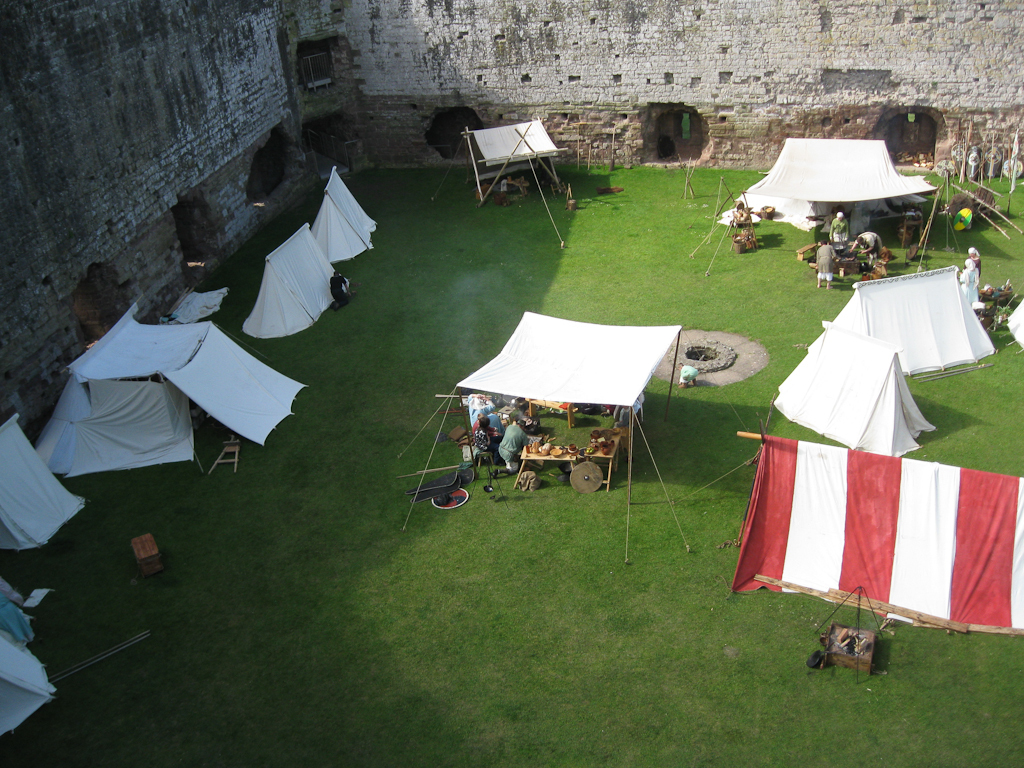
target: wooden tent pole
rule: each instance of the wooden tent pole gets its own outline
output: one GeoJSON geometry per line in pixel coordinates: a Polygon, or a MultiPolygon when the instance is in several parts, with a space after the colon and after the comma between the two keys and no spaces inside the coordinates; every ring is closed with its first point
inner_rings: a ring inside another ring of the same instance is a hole
{"type": "MultiPolygon", "coordinates": [[[[629,540],[628,539],[630,516],[631,494],[633,455],[633,439],[635,426],[634,422],[636,417],[634,409],[630,405],[630,428],[627,436],[628,448],[627,483],[627,529],[626,542],[625,563],[629,564],[628,549],[629,540]]],[[[611,472],[611,467],[609,464],[609,475],[611,472]]]]}
{"type": "MultiPolygon", "coordinates": [[[[496,182],[503,174],[506,168],[511,161],[515,153],[523,141],[522,135],[520,140],[514,148],[512,153],[507,157],[503,165],[494,178],[496,182]]],[[[488,188],[487,192],[482,194],[481,199],[477,207],[482,207],[486,199],[494,188],[495,184],[493,182],[488,188]]]]}
{"type": "Polygon", "coordinates": [[[666,403],[666,408],[664,420],[667,423],[670,402],[674,385],[675,373],[678,356],[679,347],[681,339],[681,329],[677,334],[676,343],[671,370],[670,369],[669,388],[668,397],[666,403]]]}
{"type": "Polygon", "coordinates": [[[481,184],[475,158],[472,147],[470,132],[467,125],[462,135],[467,143],[467,161],[470,165],[472,167],[476,182],[478,197],[482,197],[483,193],[481,189],[481,184]]]}
{"type": "MultiPolygon", "coordinates": [[[[1013,227],[1017,231],[1022,234],[1024,234],[1024,230],[1022,230],[1018,227],[1001,212],[978,197],[969,191],[954,184],[953,187],[959,191],[967,195],[977,202],[993,211],[1013,227]]],[[[986,215],[979,210],[979,212],[983,217],[986,215]]]]}

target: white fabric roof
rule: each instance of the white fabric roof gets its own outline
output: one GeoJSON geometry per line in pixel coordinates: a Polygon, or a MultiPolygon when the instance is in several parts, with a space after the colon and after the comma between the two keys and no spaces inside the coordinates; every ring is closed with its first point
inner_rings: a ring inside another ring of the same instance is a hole
{"type": "Polygon", "coordinates": [[[320,248],[330,263],[351,259],[366,250],[367,245],[331,198],[325,194],[320,209],[310,231],[320,248]]]}
{"type": "Polygon", "coordinates": [[[535,120],[527,123],[475,130],[471,132],[483,161],[488,165],[500,165],[510,158],[517,160],[524,160],[555,155],[561,151],[550,139],[541,121],[535,120]]]}
{"type": "Polygon", "coordinates": [[[132,318],[136,310],[134,305],[112,329],[69,367],[79,381],[125,378],[144,378],[160,372],[212,416],[237,434],[262,445],[271,430],[291,412],[291,404],[298,391],[305,386],[279,373],[247,353],[210,322],[181,325],[141,325],[132,318]]]}
{"type": "Polygon", "coordinates": [[[52,699],[56,689],[49,683],[43,665],[29,651],[17,647],[4,638],[0,636],[0,734],[12,731],[40,707],[52,699]]]}
{"type": "Polygon", "coordinates": [[[1014,310],[1007,322],[1008,327],[1017,342],[1024,345],[1024,316],[1024,312],[1021,311],[1021,307],[1024,307],[1024,302],[1014,310]]]}
{"type": "MultiPolygon", "coordinates": [[[[50,472],[21,430],[14,414],[0,429],[0,463],[3,467],[0,477],[0,548],[18,550],[42,546],[68,520],[84,506],[85,500],[68,492],[50,472]]],[[[0,703],[4,697],[0,691],[0,703]]]]}
{"type": "Polygon", "coordinates": [[[258,338],[275,338],[293,334],[311,326],[331,303],[330,280],[335,272],[312,235],[308,223],[304,225],[267,257],[260,291],[252,312],[243,324],[243,332],[258,338]]]}
{"type": "Polygon", "coordinates": [[[476,390],[552,401],[632,406],[643,392],[655,369],[680,331],[682,326],[636,327],[599,325],[566,320],[527,312],[499,355],[483,367],[460,382],[458,386],[476,390]]]}
{"type": "Polygon", "coordinates": [[[893,164],[883,140],[818,139],[788,138],[773,168],[765,178],[748,189],[748,193],[800,200],[842,202],[873,200],[934,191],[934,187],[925,181],[923,177],[901,175],[893,164]]]}
{"type": "Polygon", "coordinates": [[[339,176],[335,167],[332,172],[325,190],[325,197],[329,197],[356,231],[361,240],[365,243],[365,248],[372,248],[371,235],[376,229],[376,222],[368,216],[339,176]]]}
{"type": "Polygon", "coordinates": [[[904,373],[910,374],[947,368],[976,361],[995,352],[990,339],[960,289],[955,266],[943,269],[856,283],[854,295],[835,319],[834,325],[892,343],[900,348],[899,358],[904,373]]]}
{"type": "Polygon", "coordinates": [[[898,362],[898,348],[892,344],[841,328],[825,321],[825,332],[810,346],[806,357],[780,386],[775,405],[787,418],[851,448],[893,456],[900,456],[919,447],[914,438],[922,432],[936,429],[923,416],[911,396],[898,362]]]}
{"type": "Polygon", "coordinates": [[[96,380],[83,384],[72,377],[68,382],[51,419],[37,441],[36,451],[53,473],[73,476],[95,472],[139,467],[177,461],[190,461],[193,457],[193,438],[188,397],[172,384],[147,381],[96,380]]]}

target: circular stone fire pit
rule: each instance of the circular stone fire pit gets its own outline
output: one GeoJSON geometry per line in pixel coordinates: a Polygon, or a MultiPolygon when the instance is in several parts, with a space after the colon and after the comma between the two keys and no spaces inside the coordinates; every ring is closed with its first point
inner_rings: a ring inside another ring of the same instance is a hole
{"type": "Polygon", "coordinates": [[[762,345],[745,337],[730,333],[696,330],[683,330],[677,350],[675,343],[670,347],[654,374],[657,378],[678,384],[679,368],[684,365],[689,365],[701,371],[696,381],[698,386],[721,386],[742,381],[763,369],[769,361],[769,355],[762,345]],[[676,365],[673,371],[673,360],[676,365]]]}

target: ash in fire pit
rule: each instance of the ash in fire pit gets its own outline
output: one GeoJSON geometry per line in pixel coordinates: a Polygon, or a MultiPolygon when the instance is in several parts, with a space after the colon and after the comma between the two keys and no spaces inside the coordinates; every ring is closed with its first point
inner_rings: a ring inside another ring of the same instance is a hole
{"type": "Polygon", "coordinates": [[[684,356],[688,364],[704,373],[719,371],[730,367],[735,362],[737,355],[730,347],[710,339],[703,339],[688,345],[685,349],[684,356]]]}

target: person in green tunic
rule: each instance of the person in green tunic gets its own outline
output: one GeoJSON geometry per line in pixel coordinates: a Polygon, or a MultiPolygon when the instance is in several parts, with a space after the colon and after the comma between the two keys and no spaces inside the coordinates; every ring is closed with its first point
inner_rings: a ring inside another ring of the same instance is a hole
{"type": "Polygon", "coordinates": [[[517,421],[508,427],[498,449],[498,453],[505,462],[509,473],[518,472],[521,453],[523,448],[531,441],[524,429],[521,422],[517,421]]]}
{"type": "Polygon", "coordinates": [[[829,230],[829,239],[833,246],[841,250],[845,249],[849,236],[849,224],[842,211],[838,211],[832,221],[829,230]]]}

